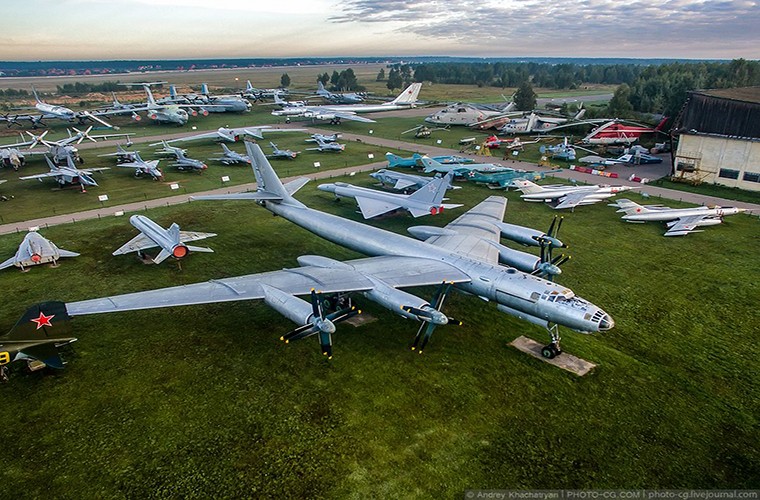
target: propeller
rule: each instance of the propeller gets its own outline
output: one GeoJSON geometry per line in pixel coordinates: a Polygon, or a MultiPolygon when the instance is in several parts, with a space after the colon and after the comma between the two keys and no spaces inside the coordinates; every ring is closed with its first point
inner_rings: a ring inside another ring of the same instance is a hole
{"type": "Polygon", "coordinates": [[[451,317],[441,314],[441,308],[453,283],[444,281],[437,289],[430,303],[433,310],[429,308],[422,309],[405,306],[401,307],[406,311],[417,315],[422,321],[411,349],[413,351],[419,349],[417,353],[422,354],[436,327],[440,324],[452,324],[461,326],[462,322],[451,317]]]}
{"type": "Polygon", "coordinates": [[[297,340],[309,337],[315,334],[318,334],[322,354],[332,359],[332,335],[335,331],[335,324],[361,313],[361,311],[349,303],[348,307],[343,308],[329,314],[325,315],[319,293],[312,289],[311,294],[312,316],[310,322],[287,333],[280,338],[287,344],[292,340],[297,340]]]}
{"type": "Polygon", "coordinates": [[[558,235],[563,221],[563,217],[559,217],[559,222],[557,221],[558,217],[555,216],[546,235],[533,237],[539,243],[540,249],[540,261],[536,268],[531,274],[541,277],[546,277],[549,281],[553,281],[554,276],[561,274],[560,266],[569,260],[571,257],[564,254],[554,257],[552,255],[553,248],[567,248],[567,245],[558,239],[558,235]]]}
{"type": "Polygon", "coordinates": [[[92,141],[93,142],[97,142],[97,140],[89,135],[89,133],[93,128],[93,126],[89,126],[85,131],[81,131],[74,127],[71,128],[76,132],[79,137],[76,143],[79,144],[86,138],[92,141]]]}
{"type": "Polygon", "coordinates": [[[27,131],[27,134],[31,136],[34,139],[29,147],[29,149],[33,149],[35,147],[40,143],[41,143],[47,146],[49,145],[48,143],[44,141],[44,137],[49,133],[48,129],[38,136],[32,133],[27,131]]]}

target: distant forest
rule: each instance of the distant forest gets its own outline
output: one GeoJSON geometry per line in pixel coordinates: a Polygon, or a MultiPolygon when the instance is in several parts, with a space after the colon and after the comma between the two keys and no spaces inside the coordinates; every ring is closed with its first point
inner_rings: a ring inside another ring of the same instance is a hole
{"type": "Polygon", "coordinates": [[[427,63],[412,65],[414,81],[429,81],[434,83],[461,84],[515,88],[527,81],[534,87],[557,89],[576,89],[588,84],[606,84],[619,86],[615,95],[617,117],[625,117],[626,112],[655,113],[675,117],[685,102],[689,91],[700,89],[712,89],[754,86],[760,85],[760,62],[737,59],[732,61],[718,62],[703,61],[693,62],[672,62],[660,64],[545,64],[532,62],[516,63],[427,63]],[[624,105],[626,101],[630,104],[630,108],[624,105]]]}

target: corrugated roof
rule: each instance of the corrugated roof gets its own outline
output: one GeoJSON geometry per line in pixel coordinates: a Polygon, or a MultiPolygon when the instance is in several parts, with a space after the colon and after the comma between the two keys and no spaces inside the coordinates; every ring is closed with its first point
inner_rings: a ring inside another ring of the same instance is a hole
{"type": "Polygon", "coordinates": [[[730,88],[726,89],[713,89],[696,91],[696,93],[719,98],[729,99],[760,104],[760,86],[753,87],[730,88]]]}

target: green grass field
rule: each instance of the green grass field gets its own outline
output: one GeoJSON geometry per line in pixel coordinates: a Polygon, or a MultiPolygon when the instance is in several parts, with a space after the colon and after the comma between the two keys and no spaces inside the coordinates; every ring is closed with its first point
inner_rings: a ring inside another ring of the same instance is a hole
{"type": "MultiPolygon", "coordinates": [[[[521,334],[545,341],[542,329],[497,312],[490,304],[456,293],[447,302],[445,312],[464,321],[463,327],[439,328],[423,357],[407,350],[418,326],[364,300],[360,307],[377,320],[358,328],[343,324],[335,336],[335,359],[324,361],[313,338],[285,345],[277,338],[295,326],[261,303],[234,303],[75,318],[70,325],[79,339],[65,371],[57,374],[16,374],[0,391],[4,435],[0,479],[7,497],[148,498],[269,497],[452,498],[471,488],[760,488],[760,416],[757,308],[760,266],[756,257],[758,218],[742,215],[728,218],[725,224],[682,238],[665,239],[661,224],[624,224],[612,208],[599,204],[566,213],[561,235],[573,257],[564,267],[560,281],[609,312],[618,323],[613,331],[592,337],[563,331],[564,349],[599,365],[582,379],[525,355],[506,344],[521,334]]],[[[205,241],[217,253],[192,255],[181,263],[147,267],[131,256],[112,257],[110,252],[136,234],[125,218],[111,218],[49,228],[42,233],[63,248],[82,252],[82,257],[64,260],[59,268],[37,267],[26,273],[1,271],[6,297],[0,320],[9,329],[29,304],[48,299],[75,300],[296,266],[296,256],[312,253],[345,260],[359,255],[324,241],[253,204],[241,202],[197,202],[148,212],[161,225],[176,221],[185,229],[216,232],[219,236],[205,241]]],[[[450,195],[451,201],[467,205],[434,218],[386,217],[371,224],[400,232],[416,224],[443,225],[495,191],[468,185],[450,195]]],[[[543,205],[524,203],[508,192],[507,221],[545,229],[555,212],[543,205]]],[[[353,200],[338,202],[309,184],[296,196],[311,207],[359,220],[353,200]]],[[[0,255],[11,256],[21,239],[19,234],[0,237],[0,255]]]]}

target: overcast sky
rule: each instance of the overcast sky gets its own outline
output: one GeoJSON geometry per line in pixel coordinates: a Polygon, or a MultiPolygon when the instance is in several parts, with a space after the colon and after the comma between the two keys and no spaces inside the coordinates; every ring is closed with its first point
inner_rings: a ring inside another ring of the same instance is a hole
{"type": "Polygon", "coordinates": [[[0,60],[219,58],[223,57],[261,57],[415,55],[603,57],[623,57],[760,59],[760,0],[582,0],[558,2],[549,0],[451,0],[447,1],[403,0],[220,0],[7,0],[2,3],[3,22],[0,60]]]}

